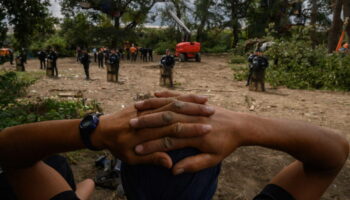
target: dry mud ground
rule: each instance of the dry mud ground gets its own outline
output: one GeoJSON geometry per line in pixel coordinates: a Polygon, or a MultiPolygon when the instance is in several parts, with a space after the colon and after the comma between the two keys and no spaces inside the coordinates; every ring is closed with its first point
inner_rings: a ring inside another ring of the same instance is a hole
{"type": "MultiPolygon", "coordinates": [[[[350,141],[350,93],[340,92],[293,90],[283,88],[273,89],[268,87],[265,93],[248,91],[244,83],[233,80],[233,73],[228,63],[228,55],[204,56],[201,62],[176,63],[174,78],[176,82],[175,91],[186,93],[197,93],[209,96],[210,103],[236,111],[247,112],[263,116],[307,121],[311,123],[336,129],[341,131],[350,141]],[[247,100],[251,101],[253,105],[248,105],[247,100]]],[[[159,86],[159,79],[158,62],[145,63],[139,62],[133,63],[122,61],[120,71],[121,84],[106,82],[106,71],[98,68],[94,62],[90,68],[92,80],[88,81],[84,80],[83,68],[72,57],[58,60],[58,69],[61,76],[57,79],[43,78],[30,87],[28,95],[29,98],[57,96],[57,90],[72,91],[82,90],[85,97],[99,101],[105,113],[108,113],[120,110],[133,102],[133,98],[139,93],[152,93],[166,88],[159,86]]],[[[293,160],[290,156],[283,153],[258,147],[247,147],[238,150],[227,158],[223,163],[218,188],[214,199],[237,200],[251,199],[276,173],[293,160]]],[[[349,159],[344,168],[321,199],[344,200],[350,199],[350,164],[349,159]]],[[[97,155],[89,151],[81,151],[76,154],[77,163],[73,166],[77,181],[94,175],[93,162],[97,155]]],[[[118,199],[113,191],[97,189],[92,199],[102,199],[107,200],[118,199]]],[[[27,71],[39,71],[38,60],[29,60],[27,67],[27,71]]],[[[159,57],[154,59],[158,61],[159,57]]]]}

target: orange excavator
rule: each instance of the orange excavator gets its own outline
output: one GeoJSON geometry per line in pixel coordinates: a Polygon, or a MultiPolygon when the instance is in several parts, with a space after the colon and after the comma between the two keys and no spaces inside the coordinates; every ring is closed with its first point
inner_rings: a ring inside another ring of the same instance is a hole
{"type": "Polygon", "coordinates": [[[338,44],[336,48],[337,53],[342,47],[342,44],[345,36],[346,28],[349,22],[349,17],[347,17],[344,22],[343,29],[343,30],[339,39],[338,44]]]}
{"type": "Polygon", "coordinates": [[[190,59],[195,59],[195,61],[199,62],[201,61],[201,57],[200,53],[201,49],[201,43],[197,42],[190,42],[189,39],[190,41],[191,32],[187,27],[176,15],[176,14],[171,11],[168,11],[171,16],[177,23],[182,29],[184,33],[184,38],[183,42],[178,43],[175,48],[175,56],[178,57],[180,62],[184,62],[189,60],[190,59]]]}

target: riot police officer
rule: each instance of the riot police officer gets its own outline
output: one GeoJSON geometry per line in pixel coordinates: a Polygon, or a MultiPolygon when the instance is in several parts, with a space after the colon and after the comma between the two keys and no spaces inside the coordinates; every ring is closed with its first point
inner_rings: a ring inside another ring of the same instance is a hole
{"type": "Polygon", "coordinates": [[[25,62],[25,57],[26,55],[22,50],[16,58],[16,67],[18,71],[25,71],[25,64],[24,66],[25,62]]]}
{"type": "Polygon", "coordinates": [[[248,61],[250,62],[249,67],[249,73],[247,83],[247,87],[253,79],[254,83],[255,81],[255,90],[258,90],[258,84],[262,85],[261,86],[261,90],[264,91],[265,91],[265,87],[264,83],[265,77],[265,71],[268,66],[269,66],[268,59],[260,52],[255,52],[254,54],[249,56],[248,61]],[[254,80],[253,78],[254,75],[254,80]]]}
{"type": "Polygon", "coordinates": [[[162,81],[164,86],[166,83],[166,79],[169,79],[170,85],[170,87],[173,87],[173,73],[172,71],[175,65],[175,59],[173,55],[171,55],[171,52],[168,48],[166,51],[166,55],[164,55],[161,59],[160,63],[161,63],[160,83],[161,83],[162,81]]]}
{"type": "Polygon", "coordinates": [[[103,63],[104,55],[104,54],[102,50],[99,50],[98,55],[97,53],[98,65],[99,68],[104,68],[104,63],[103,65],[104,61],[103,63]]]}
{"type": "Polygon", "coordinates": [[[57,64],[58,55],[54,48],[50,48],[50,50],[47,58],[49,59],[47,60],[50,60],[52,68],[52,76],[58,77],[58,73],[57,64]]]}
{"type": "Polygon", "coordinates": [[[118,52],[114,49],[113,48],[109,57],[109,64],[111,67],[111,72],[114,76],[115,74],[115,81],[118,82],[119,70],[120,59],[119,52],[118,52]]]}
{"type": "Polygon", "coordinates": [[[79,59],[84,68],[84,71],[86,76],[86,80],[89,80],[90,79],[89,72],[90,56],[85,48],[82,52],[81,57],[79,59]]]}
{"type": "Polygon", "coordinates": [[[42,51],[42,50],[38,52],[38,56],[40,63],[40,69],[46,69],[46,62],[45,64],[46,55],[45,51],[42,51]]]}

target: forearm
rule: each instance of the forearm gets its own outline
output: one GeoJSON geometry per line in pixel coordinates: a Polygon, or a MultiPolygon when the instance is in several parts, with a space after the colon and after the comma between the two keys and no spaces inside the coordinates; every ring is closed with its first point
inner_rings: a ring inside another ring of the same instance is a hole
{"type": "Polygon", "coordinates": [[[3,167],[18,168],[27,167],[32,165],[38,161],[52,154],[76,150],[84,147],[79,134],[79,126],[80,120],[59,120],[55,121],[48,121],[37,123],[27,124],[6,128],[0,132],[0,163],[3,167]]]}
{"type": "Polygon", "coordinates": [[[330,170],[340,168],[346,160],[348,155],[349,147],[348,143],[345,138],[335,133],[332,130],[296,121],[273,119],[259,117],[246,114],[241,114],[241,118],[243,121],[243,125],[240,131],[242,138],[242,145],[257,145],[282,151],[286,152],[302,162],[305,167],[309,167],[320,170],[330,170]]]}

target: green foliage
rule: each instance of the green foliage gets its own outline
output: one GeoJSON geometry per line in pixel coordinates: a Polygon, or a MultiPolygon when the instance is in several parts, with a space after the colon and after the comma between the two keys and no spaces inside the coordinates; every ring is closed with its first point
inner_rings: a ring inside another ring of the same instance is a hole
{"type": "Polygon", "coordinates": [[[50,120],[71,119],[80,118],[87,113],[97,111],[97,107],[94,102],[90,104],[84,105],[84,103],[80,101],[62,101],[51,99],[46,99],[46,100],[35,102],[37,103],[21,103],[4,108],[0,113],[0,118],[2,119],[0,122],[0,130],[7,127],[27,123],[29,123],[50,120]]]}
{"type": "Polygon", "coordinates": [[[313,50],[305,41],[295,41],[293,42],[289,42],[279,43],[268,51],[272,60],[278,59],[277,65],[272,65],[268,71],[267,79],[273,86],[284,85],[290,88],[297,89],[313,89],[350,90],[350,56],[346,56],[338,53],[336,54],[327,54],[327,48],[320,46],[313,50]]]}
{"type": "Polygon", "coordinates": [[[231,68],[234,72],[234,78],[239,81],[242,81],[247,79],[248,75],[248,66],[245,64],[233,64],[231,67],[231,68]]]}
{"type": "Polygon", "coordinates": [[[35,103],[23,101],[18,99],[26,94],[25,89],[31,84],[35,82],[42,74],[32,73],[24,73],[6,72],[0,75],[0,130],[7,127],[27,123],[50,120],[81,118],[86,113],[96,111],[101,111],[99,106],[95,101],[88,104],[83,101],[62,101],[51,99],[39,100],[35,103]]]}
{"type": "Polygon", "coordinates": [[[6,72],[2,74],[0,74],[0,109],[2,109],[6,107],[10,104],[16,103],[15,102],[17,98],[22,96],[26,94],[26,93],[25,89],[39,78],[39,74],[27,75],[25,77],[24,73],[18,72],[17,73],[13,72],[6,72]]]}
{"type": "Polygon", "coordinates": [[[245,64],[247,62],[247,58],[243,56],[239,55],[232,55],[230,61],[231,64],[245,64]]]}
{"type": "Polygon", "coordinates": [[[2,8],[1,11],[6,14],[6,19],[13,27],[14,32],[14,36],[17,42],[15,48],[25,48],[29,47],[32,41],[32,36],[37,28],[42,24],[44,18],[48,17],[50,15],[48,9],[49,4],[50,6],[49,0],[25,0],[27,1],[19,0],[13,0],[9,1],[1,1],[0,6],[2,8]]]}

